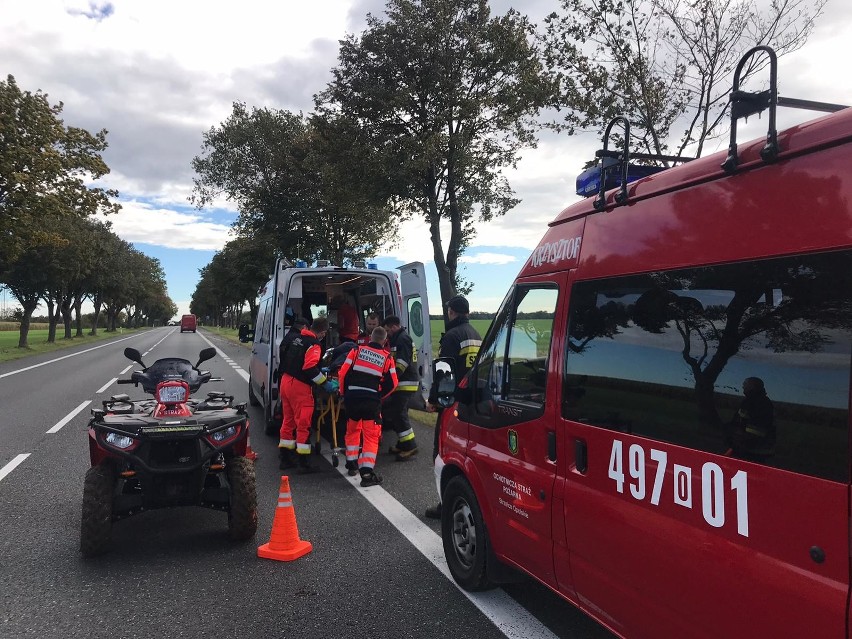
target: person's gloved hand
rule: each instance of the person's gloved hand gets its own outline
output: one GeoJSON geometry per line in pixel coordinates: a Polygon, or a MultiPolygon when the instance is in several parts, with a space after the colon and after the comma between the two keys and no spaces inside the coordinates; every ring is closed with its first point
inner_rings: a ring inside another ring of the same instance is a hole
{"type": "Polygon", "coordinates": [[[335,380],[328,380],[321,385],[322,389],[330,394],[335,393],[339,387],[339,383],[335,380]]]}

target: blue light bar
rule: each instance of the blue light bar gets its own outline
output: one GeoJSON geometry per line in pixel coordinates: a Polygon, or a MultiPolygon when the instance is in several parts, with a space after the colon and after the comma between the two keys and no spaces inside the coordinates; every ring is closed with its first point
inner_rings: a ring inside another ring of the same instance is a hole
{"type": "Polygon", "coordinates": [[[378,270],[378,266],[377,263],[372,262],[367,264],[367,268],[371,270],[378,270]]]}
{"type": "Polygon", "coordinates": [[[305,268],[308,266],[307,265],[306,261],[302,260],[296,260],[295,266],[298,268],[305,268]]]}
{"type": "MultiPolygon", "coordinates": [[[[581,173],[576,180],[576,194],[587,197],[597,194],[600,190],[601,174],[601,167],[597,165],[581,173]]],[[[661,172],[669,167],[638,165],[630,164],[628,168],[627,182],[630,183],[640,179],[661,172]]],[[[604,191],[621,186],[621,174],[617,161],[610,166],[605,168],[606,178],[604,191]]]]}

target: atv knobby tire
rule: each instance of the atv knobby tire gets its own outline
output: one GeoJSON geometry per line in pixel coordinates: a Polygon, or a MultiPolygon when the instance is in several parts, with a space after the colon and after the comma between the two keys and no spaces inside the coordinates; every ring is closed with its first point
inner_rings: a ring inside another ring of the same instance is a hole
{"type": "Polygon", "coordinates": [[[230,538],[235,541],[246,541],[255,535],[258,521],[257,514],[256,481],[254,463],[244,457],[235,457],[227,465],[227,474],[230,487],[230,506],[228,524],[230,538]]]}
{"type": "Polygon", "coordinates": [[[103,464],[91,468],[87,471],[84,484],[81,526],[80,549],[84,557],[93,557],[103,553],[108,549],[112,526],[113,496],[116,480],[114,469],[108,464],[103,464]]]}

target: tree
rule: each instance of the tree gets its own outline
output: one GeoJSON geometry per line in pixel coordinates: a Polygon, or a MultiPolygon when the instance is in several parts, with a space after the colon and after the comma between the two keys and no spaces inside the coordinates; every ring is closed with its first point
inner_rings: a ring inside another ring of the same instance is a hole
{"type": "MultiPolygon", "coordinates": [[[[771,45],[780,57],[804,46],[827,0],[773,0],[762,8],[753,0],[562,0],[562,15],[552,14],[546,21],[546,56],[560,86],[560,102],[568,111],[563,125],[572,131],[577,128],[595,128],[601,132],[615,116],[626,115],[631,124],[631,138],[641,151],[648,153],[700,157],[706,141],[724,133],[719,124],[727,117],[734,70],[746,50],[758,45],[771,45]]],[[[766,57],[755,58],[744,70],[743,79],[766,66],[766,57]]]]}
{"type": "Polygon", "coordinates": [[[81,128],[67,127],[59,117],[63,104],[50,106],[45,93],[22,91],[10,74],[5,82],[0,82],[0,276],[11,267],[12,262],[31,246],[61,243],[62,237],[42,222],[44,216],[65,217],[85,217],[98,212],[109,213],[117,211],[120,207],[109,200],[117,191],[87,187],[86,182],[97,179],[110,172],[100,154],[107,146],[105,129],[93,134],[81,128]]]}
{"type": "Polygon", "coordinates": [[[232,115],[218,128],[214,127],[204,134],[203,154],[193,159],[192,165],[197,175],[191,201],[200,208],[222,195],[237,205],[240,212],[235,227],[240,235],[250,237],[257,234],[276,238],[276,247],[280,254],[290,258],[314,259],[324,257],[341,266],[345,258],[353,259],[372,254],[390,237],[395,237],[395,230],[388,234],[390,212],[381,198],[364,189],[360,182],[340,179],[341,158],[333,153],[346,144],[344,140],[331,140],[322,132],[343,135],[348,129],[328,123],[321,132],[314,128],[320,121],[314,117],[314,124],[302,115],[283,110],[248,108],[242,103],[234,103],[232,115]],[[365,223],[366,218],[375,224],[365,223]]]}
{"type": "Polygon", "coordinates": [[[554,85],[546,78],[528,19],[513,11],[492,19],[487,0],[388,0],[385,21],[368,14],[366,30],[359,36],[351,35],[342,41],[332,83],[314,99],[321,114],[334,114],[358,125],[373,151],[360,160],[372,175],[385,170],[390,179],[386,186],[404,208],[423,215],[429,224],[434,257],[443,301],[450,299],[464,283],[458,277],[458,259],[475,234],[474,224],[503,214],[518,203],[502,171],[517,164],[519,149],[535,146],[536,117],[542,107],[552,102],[554,85]],[[445,247],[440,223],[448,222],[450,235],[445,247]]]}

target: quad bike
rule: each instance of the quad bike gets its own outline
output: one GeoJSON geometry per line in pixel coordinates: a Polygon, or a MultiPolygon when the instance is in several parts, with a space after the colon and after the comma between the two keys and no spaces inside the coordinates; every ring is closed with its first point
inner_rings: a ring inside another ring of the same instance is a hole
{"type": "Polygon", "coordinates": [[[201,363],[216,356],[215,348],[202,349],[196,364],[182,358],[163,358],[146,367],[137,349],[126,348],[123,354],[143,368],[133,372],[130,379],[118,380],[119,384],[141,385],[154,398],[131,400],[127,394],[115,395],[103,402],[103,409],[93,409],[88,428],[91,467],[86,473],[83,496],[80,549],[87,558],[107,550],[113,522],[150,509],[180,506],[200,506],[227,512],[229,536],[236,541],[247,540],[255,534],[257,526],[256,483],[254,465],[246,456],[249,425],[244,403],[233,405],[233,397],[222,392],[209,392],[203,401],[190,396],[212,378],[210,372],[197,369],[201,363]]]}

